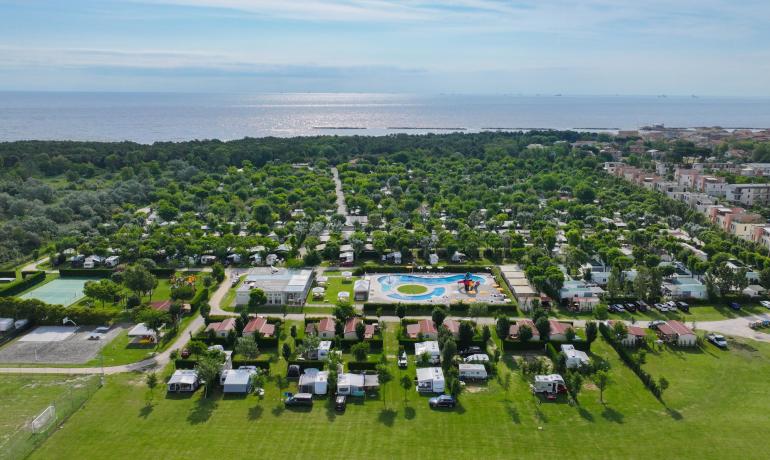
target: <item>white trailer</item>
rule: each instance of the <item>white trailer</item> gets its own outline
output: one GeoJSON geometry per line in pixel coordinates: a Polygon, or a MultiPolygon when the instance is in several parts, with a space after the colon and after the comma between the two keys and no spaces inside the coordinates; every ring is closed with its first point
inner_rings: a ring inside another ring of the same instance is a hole
{"type": "Polygon", "coordinates": [[[552,374],[548,375],[536,375],[532,388],[533,393],[541,393],[554,394],[566,392],[566,385],[561,375],[557,374],[552,374]]]}
{"type": "Polygon", "coordinates": [[[427,367],[425,368],[418,368],[416,372],[417,380],[417,391],[421,393],[443,393],[445,389],[445,380],[442,369],[439,367],[427,367]]]}
{"type": "Polygon", "coordinates": [[[463,380],[488,380],[488,374],[484,365],[482,364],[478,364],[460,363],[459,366],[459,378],[463,380]]]}

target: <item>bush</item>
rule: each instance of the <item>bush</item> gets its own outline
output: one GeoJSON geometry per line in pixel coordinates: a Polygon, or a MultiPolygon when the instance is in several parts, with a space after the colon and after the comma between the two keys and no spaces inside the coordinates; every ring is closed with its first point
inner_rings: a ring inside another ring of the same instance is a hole
{"type": "Polygon", "coordinates": [[[349,362],[347,365],[349,372],[365,371],[369,371],[376,370],[380,362],[370,362],[364,361],[366,362],[349,362]]]}
{"type": "Polygon", "coordinates": [[[197,365],[197,360],[191,359],[185,359],[179,358],[174,361],[175,367],[177,369],[194,369],[197,365]]]}
{"type": "Polygon", "coordinates": [[[10,297],[1,297],[0,302],[0,317],[5,317],[19,319],[28,319],[31,323],[39,325],[61,325],[63,318],[68,317],[76,323],[84,325],[103,325],[108,323],[115,317],[120,314],[120,310],[104,308],[91,308],[75,306],[66,307],[59,305],[50,305],[35,299],[18,299],[10,297]]]}

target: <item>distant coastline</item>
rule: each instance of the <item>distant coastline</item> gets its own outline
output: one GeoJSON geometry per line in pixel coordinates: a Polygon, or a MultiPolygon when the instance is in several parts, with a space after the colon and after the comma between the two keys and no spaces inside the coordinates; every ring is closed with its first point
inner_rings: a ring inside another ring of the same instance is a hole
{"type": "Polygon", "coordinates": [[[741,127],[728,129],[764,129],[770,127],[770,98],[755,98],[624,96],[421,95],[407,94],[311,93],[217,94],[163,93],[100,93],[0,92],[0,141],[31,140],[123,141],[127,140],[146,144],[161,141],[180,141],[202,139],[232,140],[247,137],[286,137],[353,134],[378,136],[400,133],[420,134],[454,132],[560,130],[572,130],[613,133],[622,130],[635,130],[658,124],[685,129],[708,126],[741,127]]]}

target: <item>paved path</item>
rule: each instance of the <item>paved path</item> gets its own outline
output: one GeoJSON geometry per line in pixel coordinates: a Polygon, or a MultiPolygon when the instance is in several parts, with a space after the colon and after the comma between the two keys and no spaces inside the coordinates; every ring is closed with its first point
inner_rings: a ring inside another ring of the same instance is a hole
{"type": "Polygon", "coordinates": [[[225,278],[214,293],[210,296],[209,304],[211,308],[210,314],[217,315],[227,315],[236,316],[235,313],[226,311],[221,308],[225,305],[222,305],[225,296],[231,287],[231,281],[236,274],[236,273],[241,273],[243,270],[227,268],[225,271],[225,278]]]}
{"type": "Polygon", "coordinates": [[[333,175],[333,179],[335,183],[337,207],[337,213],[347,217],[347,213],[348,214],[341,182],[338,171],[337,167],[332,167],[331,171],[333,175]]]}
{"type": "MultiPolygon", "coordinates": [[[[48,261],[50,259],[47,257],[45,257],[30,263],[26,265],[21,268],[21,271],[38,271],[38,265],[42,264],[48,261]]],[[[46,270],[46,273],[56,273],[56,271],[54,270],[46,270]]]]}

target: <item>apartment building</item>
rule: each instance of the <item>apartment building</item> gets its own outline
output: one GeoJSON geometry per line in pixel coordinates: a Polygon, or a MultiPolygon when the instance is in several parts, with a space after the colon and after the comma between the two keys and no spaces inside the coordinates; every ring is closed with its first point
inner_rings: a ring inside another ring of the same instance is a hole
{"type": "Polygon", "coordinates": [[[725,190],[725,195],[727,200],[747,206],[757,206],[770,204],[770,184],[728,184],[725,190]]]}

